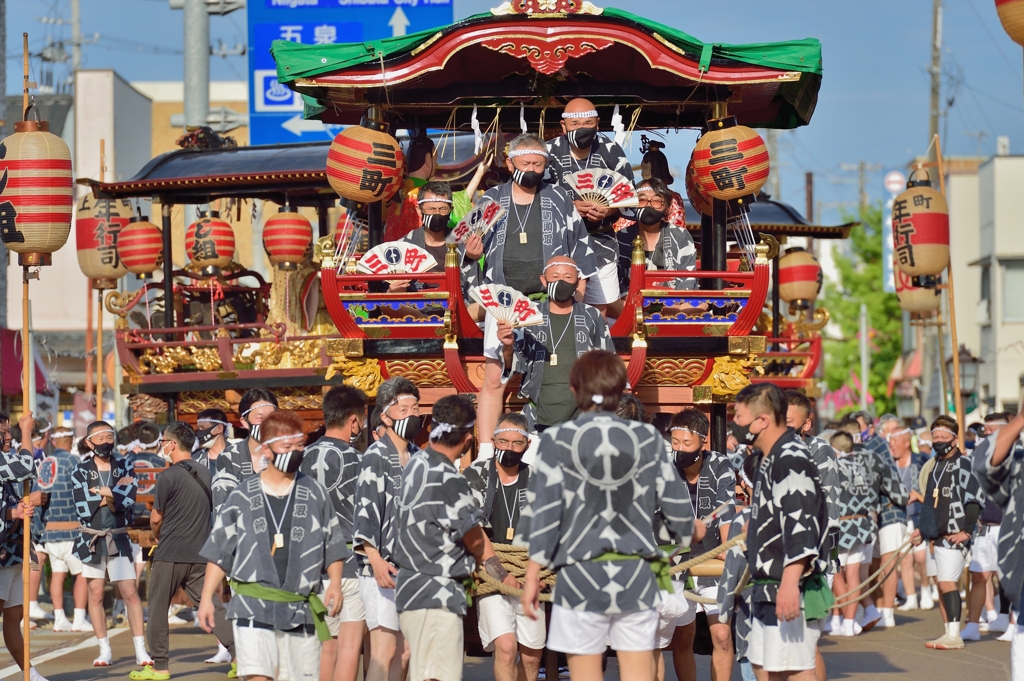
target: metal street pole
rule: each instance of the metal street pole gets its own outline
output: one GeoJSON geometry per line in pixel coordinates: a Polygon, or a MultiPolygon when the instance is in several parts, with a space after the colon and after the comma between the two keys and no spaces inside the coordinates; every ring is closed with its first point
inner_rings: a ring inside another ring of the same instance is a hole
{"type": "Polygon", "coordinates": [[[206,125],[209,109],[209,61],[210,57],[209,16],[204,0],[184,0],[184,115],[186,128],[206,125]]]}
{"type": "Polygon", "coordinates": [[[860,359],[861,381],[862,386],[860,398],[860,409],[865,412],[868,408],[869,380],[869,373],[870,363],[868,337],[868,314],[866,304],[862,303],[860,309],[860,359]]]}

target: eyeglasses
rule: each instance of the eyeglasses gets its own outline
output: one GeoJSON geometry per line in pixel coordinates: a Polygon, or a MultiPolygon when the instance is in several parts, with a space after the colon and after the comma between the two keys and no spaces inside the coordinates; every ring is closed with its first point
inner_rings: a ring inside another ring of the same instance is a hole
{"type": "Polygon", "coordinates": [[[446,216],[451,214],[452,210],[451,206],[443,203],[436,207],[427,207],[427,203],[423,203],[420,208],[423,215],[441,215],[446,216]]]}
{"type": "Polygon", "coordinates": [[[502,438],[498,438],[493,441],[500,449],[510,449],[516,447],[520,447],[524,448],[528,446],[528,442],[525,440],[516,440],[512,441],[502,438]]]}
{"type": "Polygon", "coordinates": [[[664,209],[667,203],[661,198],[648,199],[640,197],[642,198],[638,198],[638,207],[642,207],[649,206],[658,209],[664,209]]]}

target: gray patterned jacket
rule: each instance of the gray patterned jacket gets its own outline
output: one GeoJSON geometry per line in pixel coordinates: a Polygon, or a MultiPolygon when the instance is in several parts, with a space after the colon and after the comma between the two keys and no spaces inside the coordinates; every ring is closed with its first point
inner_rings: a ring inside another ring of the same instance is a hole
{"type": "MultiPolygon", "coordinates": [[[[366,544],[377,549],[383,559],[394,565],[394,544],[397,531],[396,524],[396,499],[401,496],[404,474],[399,452],[389,437],[385,435],[366,450],[360,462],[355,497],[355,514],[352,540],[361,561],[360,576],[373,577],[373,571],[360,545],[366,544]]],[[[408,445],[410,460],[420,451],[411,441],[408,445]]]]}
{"type": "Polygon", "coordinates": [[[840,513],[839,500],[839,472],[836,451],[820,437],[813,436],[803,438],[808,447],[813,461],[818,469],[822,490],[825,496],[829,520],[829,527],[838,529],[840,513]]]}
{"type": "MultiPolygon", "coordinates": [[[[131,527],[134,517],[134,506],[136,499],[138,484],[134,477],[134,466],[127,457],[111,456],[110,461],[110,488],[113,498],[113,509],[114,527],[118,529],[131,527]],[[116,481],[128,476],[134,480],[126,485],[115,485],[116,481]]],[[[101,479],[93,456],[79,463],[72,474],[73,492],[80,525],[96,529],[100,507],[104,499],[98,494],[93,493],[90,489],[102,487],[101,479]]],[[[74,549],[75,555],[85,563],[100,563],[100,557],[96,556],[92,547],[94,537],[79,530],[76,537],[74,549]]],[[[127,533],[112,535],[117,552],[105,554],[111,557],[122,556],[133,557],[131,543],[127,533]]]]}
{"type": "Polygon", "coordinates": [[[397,512],[398,530],[394,556],[397,567],[395,601],[398,612],[422,609],[443,609],[460,616],[466,615],[467,599],[463,582],[472,574],[476,566],[475,559],[462,542],[465,534],[482,522],[483,512],[470,490],[469,483],[452,462],[440,453],[429,447],[408,462],[397,512]]]}
{"type": "Polygon", "coordinates": [[[623,420],[607,412],[585,412],[574,420],[544,431],[527,490],[527,506],[523,510],[514,544],[527,548],[530,559],[559,573],[552,602],[567,608],[611,614],[635,612],[656,606],[660,592],[648,562],[667,558],[658,543],[654,528],[657,519],[669,538],[685,547],[690,543],[693,526],[693,512],[686,487],[666,453],[663,436],[650,424],[623,420]],[[640,559],[598,561],[594,559],[611,552],[640,559]]]}
{"type": "MultiPolygon", "coordinates": [[[[748,566],[745,541],[730,548],[726,555],[722,575],[719,581],[717,600],[719,608],[719,622],[728,624],[731,618],[735,620],[735,654],[737,660],[742,660],[746,655],[750,630],[750,603],[749,596],[752,588],[749,583],[738,596],[735,592],[748,566]]],[[[746,507],[737,512],[731,523],[729,535],[736,536],[744,531],[744,527],[750,519],[750,508],[746,507]]]]}
{"type": "MultiPolygon", "coordinates": [[[[268,520],[264,496],[258,476],[249,476],[231,492],[218,513],[210,536],[200,552],[203,557],[221,567],[229,578],[240,582],[253,583],[305,596],[312,592],[320,593],[323,575],[331,564],[345,560],[349,554],[339,524],[324,487],[314,479],[299,473],[295,479],[294,496],[290,505],[290,531],[288,535],[288,564],[283,584],[270,551],[274,532],[268,520]]],[[[253,620],[283,631],[314,623],[307,602],[272,602],[236,594],[232,597],[227,609],[227,619],[253,620]]]]}
{"type": "Polygon", "coordinates": [[[987,498],[1003,509],[1003,518],[1000,525],[998,553],[998,569],[1001,589],[1014,607],[1020,602],[1024,580],[1024,543],[1020,540],[1024,532],[1024,455],[1024,446],[1018,441],[1008,456],[997,467],[990,464],[995,445],[994,434],[979,442],[972,456],[973,472],[987,498]]]}
{"type": "MultiPolygon", "coordinates": [[[[317,480],[326,489],[340,526],[340,530],[347,545],[351,545],[352,541],[354,518],[354,498],[359,469],[359,453],[345,441],[325,436],[306,447],[300,470],[305,474],[317,480]]],[[[357,576],[359,567],[354,553],[345,561],[344,576],[348,578],[357,576]]]]}
{"type": "MultiPolygon", "coordinates": [[[[663,222],[660,237],[660,246],[664,259],[660,266],[649,257],[647,261],[647,270],[679,270],[694,271],[696,267],[696,251],[694,242],[688,230],[663,222]]],[[[621,297],[625,296],[629,290],[633,243],[639,233],[639,227],[635,224],[619,231],[616,236],[618,243],[618,272],[621,297]]],[[[693,278],[678,278],[659,284],[677,290],[693,290],[697,288],[697,280],[693,278]]]]}
{"type": "Polygon", "coordinates": [[[6,520],[6,510],[16,507],[21,498],[21,490],[17,484],[34,477],[35,470],[32,452],[22,447],[15,451],[0,452],[0,483],[3,487],[3,498],[0,502],[0,568],[22,563],[22,536],[23,522],[19,520],[6,520]]]}
{"type": "Polygon", "coordinates": [[[215,513],[223,504],[229,495],[238,485],[241,481],[254,473],[249,446],[250,439],[247,437],[241,440],[230,442],[217,458],[217,471],[212,480],[211,488],[215,513]]]}
{"type": "MultiPolygon", "coordinates": [[[[499,485],[496,463],[494,457],[479,458],[463,471],[472,493],[483,510],[482,525],[489,535],[497,490],[499,485]]],[[[530,472],[529,467],[525,464],[521,463],[519,467],[518,479],[516,483],[518,504],[520,513],[526,504],[526,493],[530,472]]]]}

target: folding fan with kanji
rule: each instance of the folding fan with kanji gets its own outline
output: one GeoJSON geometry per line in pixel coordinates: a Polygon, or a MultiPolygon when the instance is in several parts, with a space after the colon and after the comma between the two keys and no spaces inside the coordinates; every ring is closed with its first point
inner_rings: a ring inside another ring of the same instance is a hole
{"type": "Polygon", "coordinates": [[[631,207],[636,207],[638,203],[637,195],[632,182],[621,174],[608,169],[598,168],[589,168],[562,177],[582,200],[610,208],[631,207]]]}
{"type": "Polygon", "coordinates": [[[425,272],[435,267],[438,261],[426,250],[409,242],[401,241],[381,243],[368,250],[357,263],[356,268],[358,272],[373,274],[415,274],[425,272]]]}
{"type": "Polygon", "coordinates": [[[446,239],[448,243],[463,243],[474,234],[482,236],[489,232],[506,214],[506,210],[496,201],[489,197],[485,197],[475,203],[472,209],[459,222],[446,239]]]}
{"type": "Polygon", "coordinates": [[[519,291],[507,286],[496,284],[488,284],[470,289],[469,296],[483,307],[486,311],[500,321],[504,321],[515,327],[530,326],[544,323],[543,317],[535,303],[519,291]]]}

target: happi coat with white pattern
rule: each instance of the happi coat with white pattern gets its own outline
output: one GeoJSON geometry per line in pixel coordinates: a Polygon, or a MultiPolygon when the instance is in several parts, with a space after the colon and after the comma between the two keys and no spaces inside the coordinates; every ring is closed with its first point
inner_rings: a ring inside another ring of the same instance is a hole
{"type": "MultiPolygon", "coordinates": [[[[359,470],[360,453],[348,443],[343,440],[325,435],[313,443],[306,447],[300,471],[316,480],[325,487],[339,523],[339,529],[347,546],[352,546],[354,519],[354,499],[359,470]]],[[[356,556],[353,552],[346,560],[344,567],[344,578],[357,578],[359,567],[356,556]]]]}
{"type": "MultiPolygon", "coordinates": [[[[130,527],[134,519],[134,508],[138,487],[137,480],[134,475],[134,467],[129,457],[110,456],[110,489],[113,499],[113,529],[122,529],[130,527]],[[121,485],[114,484],[125,477],[132,478],[131,482],[121,485]]],[[[100,507],[105,503],[104,498],[90,490],[103,487],[94,456],[79,463],[72,474],[74,499],[79,522],[83,526],[99,530],[100,507]]],[[[95,555],[94,547],[105,540],[79,530],[76,535],[74,553],[84,563],[98,563],[101,557],[95,555]]],[[[121,556],[132,558],[133,554],[128,533],[113,534],[113,541],[116,551],[106,553],[111,558],[121,556]]]]}
{"type": "MultiPolygon", "coordinates": [[[[376,549],[385,561],[394,564],[394,545],[397,532],[396,521],[396,504],[402,489],[404,474],[399,452],[389,436],[385,435],[366,450],[360,462],[356,490],[354,514],[353,545],[360,559],[360,576],[373,577],[373,571],[362,546],[367,545],[376,549]]],[[[409,462],[420,450],[411,441],[408,445],[409,462]]]]}
{"type": "Polygon", "coordinates": [[[1004,511],[1000,526],[998,549],[998,569],[1001,589],[1011,604],[1019,604],[1024,586],[1024,496],[1024,446],[1019,441],[1014,443],[1010,452],[998,466],[992,464],[996,435],[992,434],[978,443],[971,458],[974,473],[984,494],[1004,511]]]}
{"type": "Polygon", "coordinates": [[[0,567],[8,567],[22,562],[23,536],[23,521],[16,519],[7,519],[7,511],[15,508],[21,499],[22,492],[20,483],[34,477],[35,471],[32,451],[22,448],[13,448],[7,452],[0,452],[0,481],[3,497],[0,501],[0,567]]]}

